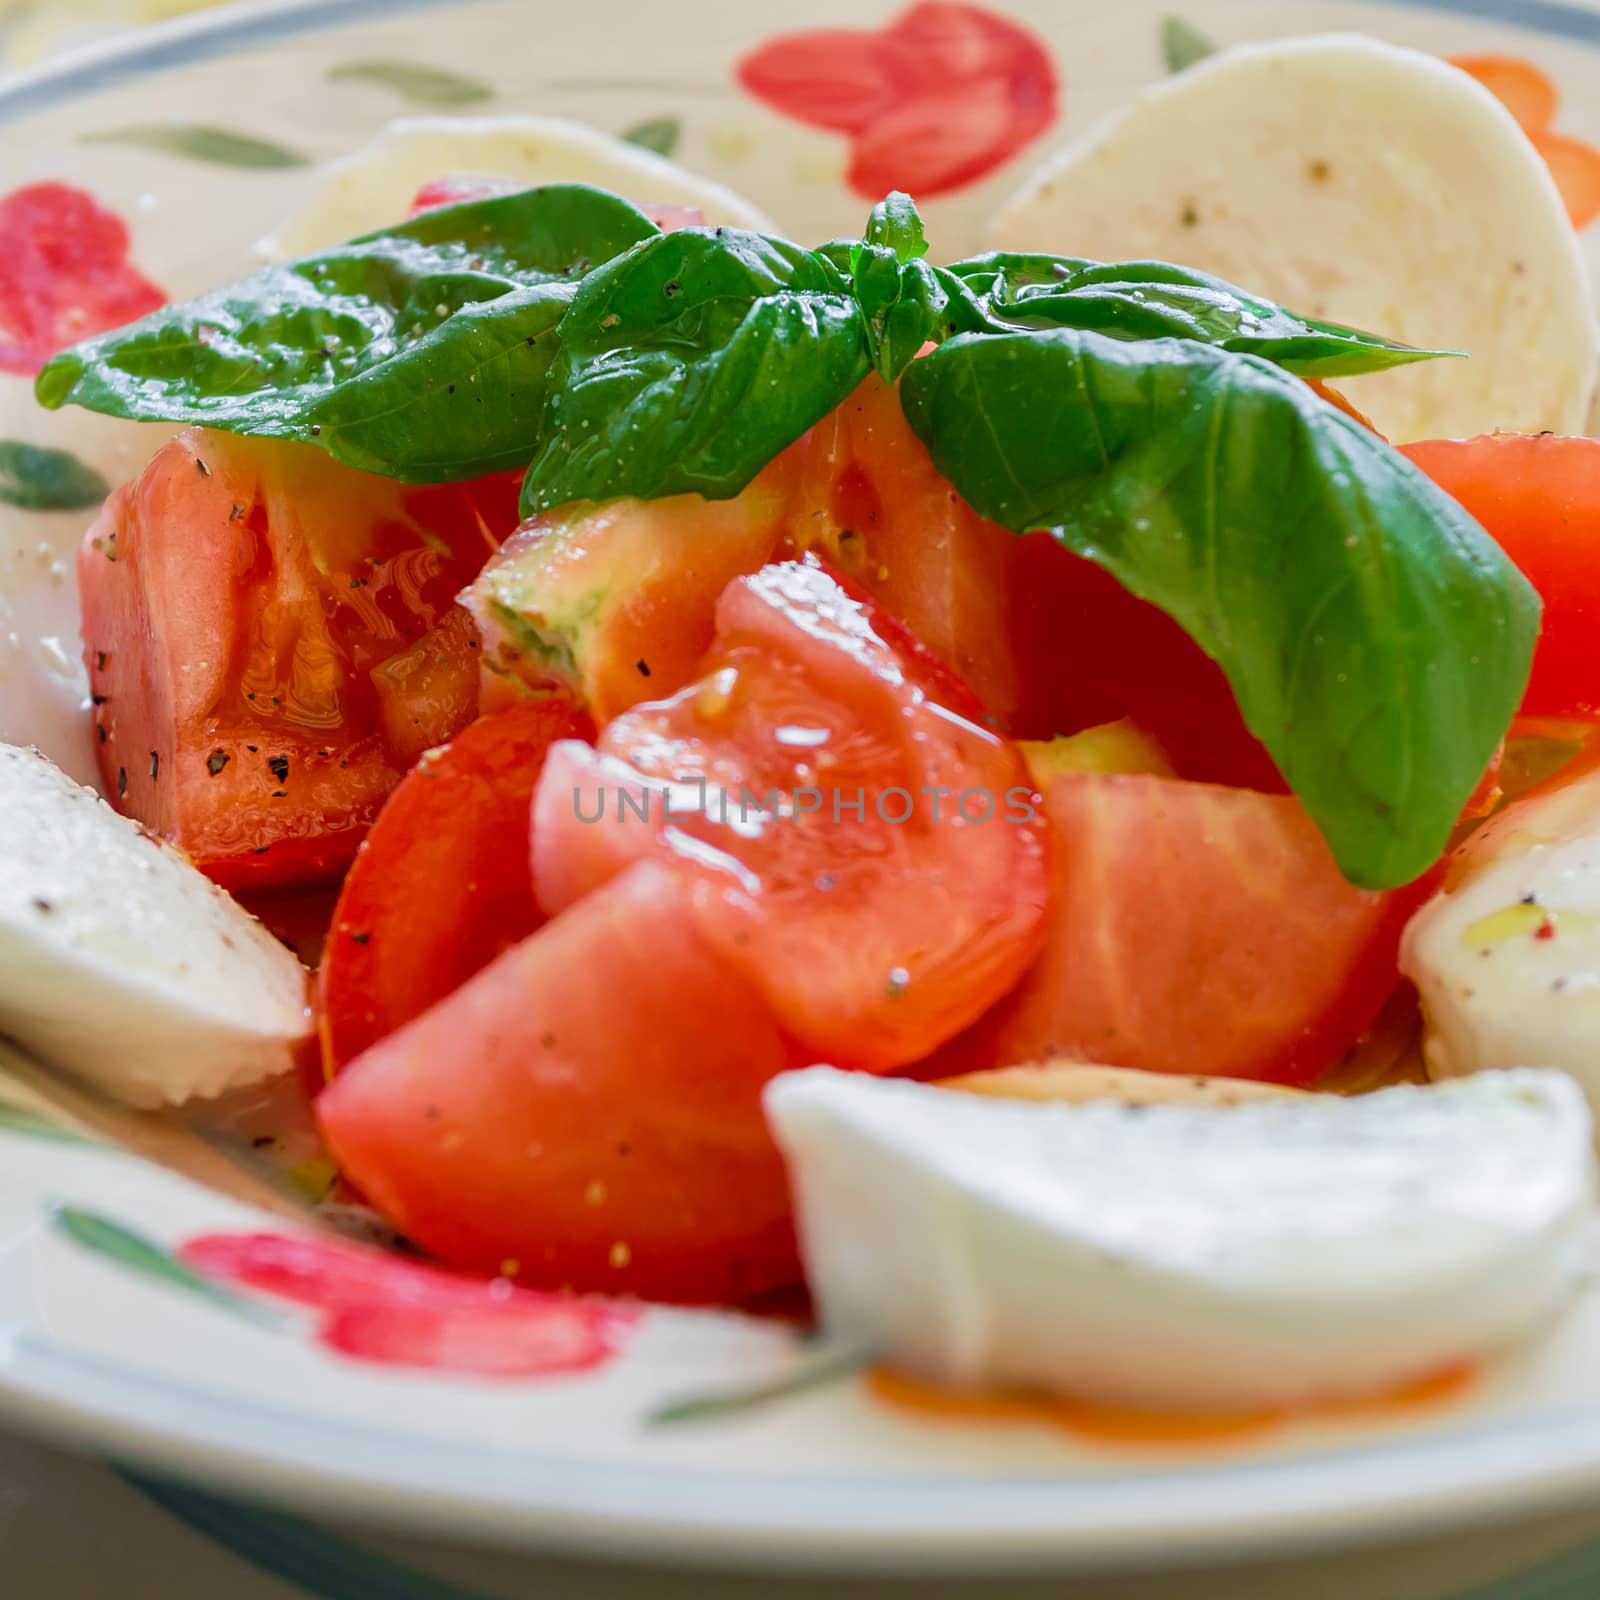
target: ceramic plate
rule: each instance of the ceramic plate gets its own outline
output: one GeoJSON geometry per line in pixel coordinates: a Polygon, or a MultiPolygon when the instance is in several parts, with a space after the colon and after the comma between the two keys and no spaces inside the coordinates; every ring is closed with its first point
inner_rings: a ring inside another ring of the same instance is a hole
{"type": "MultiPolygon", "coordinates": [[[[7,1059],[0,1119],[0,1409],[11,1419],[224,1489],[319,1511],[503,1541],[711,1561],[928,1571],[1181,1565],[1272,1548],[1325,1546],[1554,1509],[1600,1493],[1600,1291],[1593,1290],[1549,1340],[1486,1373],[1462,1393],[1385,1411],[1287,1423],[1221,1439],[1135,1443],[1033,1418],[960,1418],[910,1410],[783,1321],[649,1309],[619,1318],[519,1299],[467,1305],[407,1263],[352,1254],[313,1203],[328,1181],[308,1142],[265,1134],[272,1108],[245,1104],[208,1131],[118,1114],[7,1059]],[[683,1399],[769,1385],[795,1390],[762,1406],[705,1407],[670,1420],[683,1399]]],[[[1600,12],[1543,0],[1410,3],[995,0],[1056,80],[1055,104],[1020,116],[979,62],[928,58],[917,126],[899,133],[866,107],[852,140],[743,90],[738,62],[796,24],[794,8],[719,0],[591,0],[570,9],[510,0],[338,0],[234,7],[83,56],[0,89],[5,154],[0,229],[17,226],[17,189],[65,184],[126,225],[98,236],[102,262],[179,297],[233,275],[301,194],[310,165],[347,153],[397,113],[446,110],[563,114],[636,139],[744,193],[807,242],[858,230],[870,198],[851,179],[891,165],[911,187],[942,188],[923,209],[944,253],[964,253],[985,216],[1033,161],[1169,70],[1167,10],[1216,43],[1349,28],[1442,54],[1489,51],[1531,58],[1558,84],[1564,135],[1600,139],[1600,12]]],[[[0,445],[0,669],[13,689],[4,739],[35,742],[81,775],[91,772],[69,569],[87,498],[72,466],[0,445]]],[[[132,473],[152,447],[138,427],[32,406],[25,348],[0,345],[0,440],[53,448],[110,481],[132,473]]],[[[813,0],[805,24],[869,30],[901,9],[882,0],[813,0]]],[[[0,258],[0,296],[19,293],[15,252],[0,258]]],[[[841,84],[852,46],[835,46],[841,84]]]]}

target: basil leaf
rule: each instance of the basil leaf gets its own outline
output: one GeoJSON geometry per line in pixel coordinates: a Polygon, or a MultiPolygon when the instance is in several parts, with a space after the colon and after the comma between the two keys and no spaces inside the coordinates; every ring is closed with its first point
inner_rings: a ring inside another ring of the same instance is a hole
{"type": "Polygon", "coordinates": [[[1135,344],[1071,329],[1041,333],[959,337],[910,367],[900,383],[905,414],[940,469],[979,512],[1018,532],[1041,527],[1173,617],[1224,669],[1245,717],[1323,832],[1347,878],[1366,887],[1388,887],[1413,879],[1434,862],[1497,746],[1526,684],[1540,608],[1534,591],[1468,513],[1375,436],[1262,359],[1177,339],[1135,344]]]}
{"type": "Polygon", "coordinates": [[[1226,350],[1257,355],[1302,376],[1329,378],[1378,371],[1459,352],[1420,350],[1335,323],[1306,319],[1211,275],[1163,262],[1144,261],[1104,264],[1080,259],[997,252],[953,264],[948,271],[971,289],[981,303],[987,325],[995,331],[1065,327],[1096,331],[1125,340],[1180,338],[1200,341],[1226,350]]]}
{"type": "Polygon", "coordinates": [[[660,231],[638,209],[613,195],[579,185],[552,185],[438,209],[323,254],[265,269],[241,281],[56,355],[37,376],[36,395],[50,409],[72,403],[116,416],[183,423],[313,442],[348,465],[410,481],[445,481],[523,466],[534,452],[546,370],[556,347],[556,329],[582,273],[660,231]]]}
{"type": "Polygon", "coordinates": [[[582,283],[562,324],[539,441],[522,493],[525,514],[577,500],[629,495],[650,498],[684,492],[725,499],[739,492],[771,459],[846,397],[869,370],[863,319],[846,281],[831,261],[787,242],[740,230],[699,228],[665,233],[591,273],[582,283]]]}
{"type": "Polygon", "coordinates": [[[875,206],[871,213],[864,243],[869,247],[889,249],[900,262],[911,262],[927,255],[928,246],[921,217],[911,197],[902,191],[895,190],[875,206]]]}

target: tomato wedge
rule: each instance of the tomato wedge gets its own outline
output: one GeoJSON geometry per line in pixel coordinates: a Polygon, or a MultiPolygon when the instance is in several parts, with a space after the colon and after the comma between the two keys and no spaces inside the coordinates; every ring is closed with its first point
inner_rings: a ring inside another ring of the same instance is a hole
{"type": "Polygon", "coordinates": [[[1545,607],[1531,675],[1522,705],[1523,714],[1540,717],[1588,717],[1600,714],[1600,440],[1550,435],[1497,434],[1464,440],[1421,441],[1401,446],[1401,452],[1479,520],[1541,595],[1545,607]]]}
{"type": "Polygon", "coordinates": [[[799,1279],[785,1171],[760,1112],[761,1086],[793,1060],[764,1003],[695,930],[687,885],[659,866],[642,863],[506,952],[444,1000],[350,1064],[316,1102],[321,1129],[342,1170],[401,1231],[448,1263],[475,1271],[508,1273],[533,1286],[624,1292],[685,1302],[737,1302],[799,1279]]]}
{"type": "Polygon", "coordinates": [[[527,838],[530,798],[551,743],[589,732],[588,720],[563,700],[534,700],[473,723],[447,745],[428,754],[394,791],[360,849],[340,893],[319,972],[319,1028],[325,1072],[330,1079],[349,1061],[451,992],[543,921],[532,894],[527,838]]]}
{"type": "Polygon", "coordinates": [[[946,669],[868,599],[813,562],[786,562],[729,585],[717,607],[717,642],[696,681],[668,700],[637,706],[607,725],[596,748],[568,742],[555,746],[534,800],[535,891],[549,911],[570,904],[638,859],[668,860],[696,880],[695,918],[705,938],[767,998],[784,1028],[819,1057],[876,1071],[914,1060],[980,1014],[1022,974],[1038,945],[1047,892],[1044,831],[1031,806],[1033,787],[1017,748],[977,725],[978,703],[946,669]]]}
{"type": "Polygon", "coordinates": [[[104,786],[117,805],[183,848],[205,872],[229,888],[312,885],[346,865],[382,802],[420,751],[447,738],[472,715],[478,674],[476,640],[453,601],[515,519],[506,477],[416,490],[341,466],[313,447],[190,428],[162,447],[139,477],[112,494],[84,541],[78,560],[84,640],[104,786]]]}
{"type": "Polygon", "coordinates": [[[1051,780],[1045,806],[1055,834],[1055,880],[1045,952],[1017,990],[933,1063],[928,1075],[1060,1058],[1160,1071],[1263,1079],[1296,1086],[1313,1082],[1361,1035],[1397,982],[1396,950],[1404,923],[1437,881],[1436,874],[1397,892],[1361,892],[1343,878],[1315,826],[1296,800],[1152,775],[1063,774],[1051,780]]]}

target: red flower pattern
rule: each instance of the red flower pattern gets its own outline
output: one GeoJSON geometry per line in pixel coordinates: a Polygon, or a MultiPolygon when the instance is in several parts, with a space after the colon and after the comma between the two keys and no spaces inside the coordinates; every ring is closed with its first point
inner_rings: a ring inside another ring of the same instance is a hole
{"type": "Polygon", "coordinates": [[[639,1317],[637,1310],[614,1303],[521,1289],[506,1279],[475,1279],[352,1244],[262,1233],[214,1233],[190,1239],[177,1251],[182,1262],[204,1277],[257,1290],[320,1310],[319,1341],[345,1356],[376,1363],[500,1379],[524,1379],[581,1373],[606,1363],[639,1317]]]}
{"type": "Polygon", "coordinates": [[[1034,34],[1003,17],[978,7],[931,0],[913,6],[880,31],[830,29],[785,34],[769,41],[739,61],[737,78],[750,93],[794,119],[851,136],[850,183],[857,192],[874,201],[896,187],[925,198],[958,189],[992,172],[1041,134],[1057,116],[1058,82],[1048,54],[1034,34]]]}
{"type": "Polygon", "coordinates": [[[0,199],[0,370],[31,375],[60,349],[79,340],[132,321],[164,304],[168,297],[127,262],[129,232],[120,218],[100,206],[89,193],[59,182],[43,182],[20,188],[0,199]]]}

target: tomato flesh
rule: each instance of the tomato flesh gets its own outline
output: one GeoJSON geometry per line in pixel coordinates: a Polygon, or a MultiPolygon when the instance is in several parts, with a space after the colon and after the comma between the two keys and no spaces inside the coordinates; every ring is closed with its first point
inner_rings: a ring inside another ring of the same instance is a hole
{"type": "Polygon", "coordinates": [[[527,831],[532,791],[551,742],[589,732],[586,719],[566,702],[548,699],[525,703],[471,724],[450,743],[427,756],[395,789],[359,850],[339,896],[319,972],[318,1010],[324,1069],[330,1079],[355,1057],[442,999],[542,922],[530,881],[527,831]]]}
{"type": "Polygon", "coordinates": [[[397,1228],[448,1263],[480,1272],[506,1271],[534,1286],[622,1292],[686,1302],[733,1302],[794,1282],[800,1276],[784,1167],[762,1119],[760,1089],[792,1059],[763,1001],[695,930],[685,883],[656,865],[642,863],[506,952],[444,1000],[352,1062],[316,1102],[322,1132],[345,1173],[397,1228]]]}
{"type": "Polygon", "coordinates": [[[571,904],[639,859],[668,860],[695,880],[695,923],[726,960],[765,995],[784,1027],[818,1058],[878,1071],[914,1060],[977,1016],[1017,980],[1037,948],[1047,891],[1044,831],[1031,812],[1032,783],[1016,747],[975,723],[980,707],[963,685],[868,599],[813,562],[786,562],[730,584],[718,605],[716,641],[697,681],[667,700],[635,707],[606,726],[596,748],[569,742],[555,746],[534,798],[535,891],[548,911],[571,904]]]}
{"type": "Polygon", "coordinates": [[[1310,817],[1294,799],[1157,776],[1076,773],[1057,776],[1049,784],[1045,807],[1054,833],[1055,877],[1045,950],[1016,991],[932,1064],[930,1075],[1061,1058],[1173,1073],[1211,1074],[1307,1085],[1333,1064],[1369,1025],[1397,981],[1397,948],[1404,922],[1435,884],[1436,874],[1399,891],[1362,892],[1345,881],[1310,817]]]}
{"type": "Polygon", "coordinates": [[[1481,523],[1540,594],[1545,607],[1530,680],[1522,702],[1522,714],[1545,717],[1589,717],[1600,714],[1600,440],[1562,436],[1503,434],[1464,440],[1430,440],[1401,446],[1402,452],[1481,523]]]}
{"type": "Polygon", "coordinates": [[[505,495],[499,482],[417,491],[340,466],[310,447],[190,429],[163,446],[139,478],[114,492],[86,537],[78,562],[85,646],[104,787],[119,806],[183,848],[214,880],[231,887],[305,884],[327,877],[348,862],[377,809],[420,751],[449,737],[474,712],[477,643],[452,601],[505,531],[505,495]]]}

